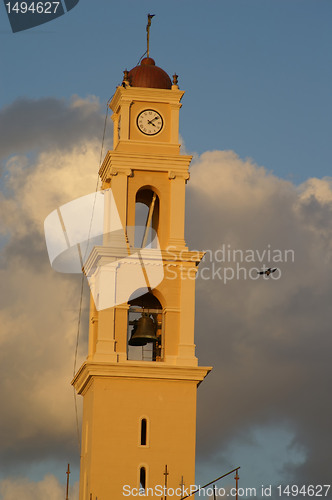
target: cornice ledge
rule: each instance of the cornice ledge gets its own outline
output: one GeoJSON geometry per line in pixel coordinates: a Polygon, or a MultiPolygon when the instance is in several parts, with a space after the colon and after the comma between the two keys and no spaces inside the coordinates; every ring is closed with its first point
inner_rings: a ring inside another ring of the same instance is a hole
{"type": "Polygon", "coordinates": [[[199,263],[205,255],[205,251],[198,251],[182,250],[184,249],[179,250],[174,247],[170,246],[165,250],[161,250],[161,253],[163,261],[172,262],[192,262],[199,263]]]}
{"type": "Polygon", "coordinates": [[[85,263],[83,269],[85,274],[89,276],[93,274],[98,265],[106,265],[112,262],[116,265],[132,265],[137,264],[141,265],[141,259],[143,259],[144,265],[165,265],[171,262],[175,264],[180,263],[192,263],[199,264],[205,253],[204,251],[191,251],[183,249],[179,250],[174,247],[170,247],[166,250],[162,249],[155,249],[145,248],[145,249],[130,247],[131,254],[128,253],[128,248],[120,247],[110,247],[106,246],[94,246],[85,263]]]}
{"type": "Polygon", "coordinates": [[[85,361],[76,374],[71,383],[75,388],[78,394],[82,394],[90,380],[94,377],[101,377],[135,379],[145,379],[182,381],[190,381],[199,384],[207,375],[213,367],[190,366],[164,365],[166,364],[156,362],[124,363],[113,363],[103,362],[85,361]]]}
{"type": "Polygon", "coordinates": [[[112,150],[107,151],[103,164],[107,160],[111,160],[115,163],[120,162],[130,162],[134,161],[135,163],[141,161],[158,162],[162,161],[163,162],[188,163],[192,160],[193,156],[192,155],[172,154],[157,154],[133,152],[120,152],[112,150]]]}
{"type": "Polygon", "coordinates": [[[89,255],[84,265],[83,272],[84,270],[85,275],[90,276],[94,273],[98,265],[103,266],[113,263],[115,266],[122,265],[138,265],[142,266],[142,258],[145,266],[150,265],[163,265],[163,253],[160,249],[140,248],[130,247],[130,254],[129,252],[129,248],[122,246],[118,247],[103,245],[105,246],[94,246],[89,255]]]}
{"type": "Polygon", "coordinates": [[[176,176],[180,176],[187,180],[189,179],[189,174],[188,169],[193,156],[189,155],[178,155],[152,154],[130,153],[121,153],[113,151],[108,151],[100,168],[99,173],[102,180],[108,183],[110,176],[118,175],[120,173],[129,176],[133,176],[133,170],[146,170],[167,172],[170,179],[174,179],[176,176]]]}
{"type": "Polygon", "coordinates": [[[129,86],[125,88],[121,85],[122,86],[118,86],[113,96],[109,106],[114,112],[117,112],[119,105],[121,101],[127,101],[131,102],[135,100],[140,100],[154,102],[171,103],[179,103],[184,95],[185,91],[177,89],[159,89],[155,88],[135,87],[131,87],[129,86]]]}

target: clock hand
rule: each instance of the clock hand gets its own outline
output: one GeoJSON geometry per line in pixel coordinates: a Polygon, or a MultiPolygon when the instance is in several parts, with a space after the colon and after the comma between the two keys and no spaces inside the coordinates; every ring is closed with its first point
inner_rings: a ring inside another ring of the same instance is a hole
{"type": "Polygon", "coordinates": [[[157,115],[156,117],[155,117],[150,121],[148,120],[149,123],[153,123],[151,122],[159,118],[157,115]]]}
{"type": "Polygon", "coordinates": [[[153,122],[154,118],[153,120],[149,121],[151,120],[148,120],[148,123],[154,125],[152,126],[156,126],[153,122]]]}

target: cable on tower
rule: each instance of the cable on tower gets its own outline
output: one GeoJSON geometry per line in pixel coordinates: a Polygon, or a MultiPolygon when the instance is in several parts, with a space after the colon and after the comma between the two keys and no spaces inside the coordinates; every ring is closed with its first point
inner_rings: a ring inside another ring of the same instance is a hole
{"type": "MultiPolygon", "coordinates": [[[[82,311],[83,296],[84,284],[84,271],[83,264],[86,257],[86,253],[88,249],[88,243],[90,239],[91,230],[96,200],[96,194],[98,190],[99,182],[99,170],[101,166],[103,153],[106,130],[107,126],[109,103],[112,97],[107,100],[106,106],[106,110],[103,133],[101,144],[101,148],[99,162],[99,166],[97,176],[97,180],[95,190],[95,196],[91,216],[88,235],[87,243],[84,255],[82,256],[80,251],[80,247],[78,246],[79,253],[81,261],[82,271],[81,285],[80,294],[79,307],[77,329],[75,350],[74,359],[73,372],[73,376],[75,376],[80,335],[80,330],[82,311]]],[[[81,446],[79,424],[78,420],[77,397],[76,391],[73,386],[74,394],[74,402],[75,412],[76,426],[78,442],[78,449],[80,450],[81,446]]]]}

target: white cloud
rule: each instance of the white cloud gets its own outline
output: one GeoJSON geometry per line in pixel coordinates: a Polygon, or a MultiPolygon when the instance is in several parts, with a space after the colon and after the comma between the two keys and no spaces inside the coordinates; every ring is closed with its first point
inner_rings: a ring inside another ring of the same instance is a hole
{"type": "MultiPolygon", "coordinates": [[[[75,146],[81,145],[93,138],[98,138],[101,144],[104,125],[104,118],[101,112],[97,97],[92,96],[84,100],[74,95],[70,103],[63,100],[52,98],[32,99],[22,98],[15,101],[0,111],[0,127],[2,132],[0,138],[0,160],[12,155],[34,151],[58,150],[70,150],[75,146]]],[[[106,143],[110,144],[112,135],[108,126],[106,132],[106,143]]]]}
{"type": "Polygon", "coordinates": [[[320,203],[324,204],[328,204],[332,202],[332,178],[326,177],[322,179],[314,178],[309,179],[305,182],[299,186],[300,197],[299,197],[301,201],[307,201],[313,197],[317,199],[320,203]]]}

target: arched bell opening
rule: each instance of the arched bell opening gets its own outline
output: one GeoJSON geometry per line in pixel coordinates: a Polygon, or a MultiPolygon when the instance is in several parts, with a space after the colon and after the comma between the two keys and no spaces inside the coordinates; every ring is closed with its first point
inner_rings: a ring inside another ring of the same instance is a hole
{"type": "Polygon", "coordinates": [[[158,234],[160,205],[158,194],[149,188],[145,187],[138,190],[136,194],[135,205],[135,248],[143,248],[147,246],[156,247],[156,235],[158,234]]]}
{"type": "Polygon", "coordinates": [[[150,292],[130,300],[129,299],[128,320],[127,360],[146,361],[163,361],[163,312],[161,304],[157,298],[150,292]]]}

